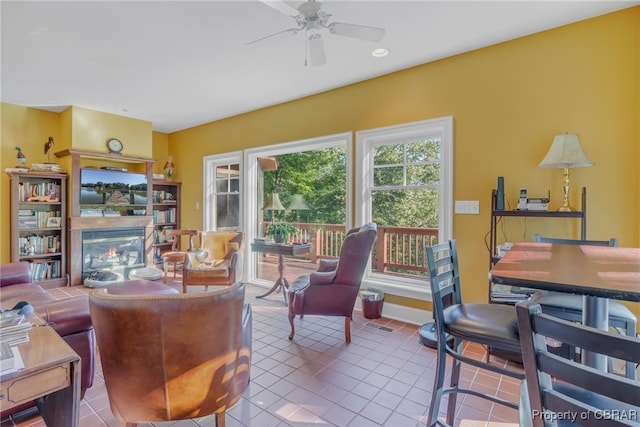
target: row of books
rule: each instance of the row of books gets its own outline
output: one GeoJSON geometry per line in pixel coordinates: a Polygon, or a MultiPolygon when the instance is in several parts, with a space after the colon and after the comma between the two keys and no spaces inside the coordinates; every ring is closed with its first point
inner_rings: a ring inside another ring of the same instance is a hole
{"type": "Polygon", "coordinates": [[[19,210],[18,223],[19,228],[41,228],[59,226],[60,222],[53,222],[48,219],[51,218],[59,218],[60,212],[58,211],[41,211],[19,210]]]}
{"type": "Polygon", "coordinates": [[[61,240],[59,235],[35,235],[19,237],[18,242],[21,255],[30,255],[54,253],[59,253],[61,250],[61,240]]]}
{"type": "Polygon", "coordinates": [[[154,190],[152,193],[152,202],[154,203],[175,202],[174,196],[173,193],[167,191],[159,190],[154,190]]]}
{"type": "Polygon", "coordinates": [[[49,196],[50,199],[59,199],[60,191],[60,186],[54,182],[47,182],[33,183],[26,181],[19,183],[18,190],[18,200],[22,202],[27,201],[32,197],[43,196],[49,196]]]}
{"type": "Polygon", "coordinates": [[[157,244],[172,242],[174,237],[170,235],[170,231],[171,231],[173,227],[165,227],[161,229],[155,229],[153,233],[154,243],[157,244]]]}
{"type": "Polygon", "coordinates": [[[170,208],[166,210],[153,210],[153,218],[155,224],[172,223],[176,223],[176,208],[170,208]]]}
{"type": "Polygon", "coordinates": [[[61,264],[60,260],[37,260],[31,263],[32,276],[35,281],[41,280],[61,277],[61,264]]]}

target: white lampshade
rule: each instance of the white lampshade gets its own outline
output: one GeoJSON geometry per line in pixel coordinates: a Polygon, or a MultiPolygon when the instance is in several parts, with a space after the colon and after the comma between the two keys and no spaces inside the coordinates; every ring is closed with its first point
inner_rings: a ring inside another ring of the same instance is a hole
{"type": "Polygon", "coordinates": [[[578,135],[574,134],[563,134],[555,136],[553,143],[545,157],[539,165],[539,167],[546,168],[560,168],[569,167],[571,168],[593,166],[594,164],[586,155],[582,149],[578,135]]]}

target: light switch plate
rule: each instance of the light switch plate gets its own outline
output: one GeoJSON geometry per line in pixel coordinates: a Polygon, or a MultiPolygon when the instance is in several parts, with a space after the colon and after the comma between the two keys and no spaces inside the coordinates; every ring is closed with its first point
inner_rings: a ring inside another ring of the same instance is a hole
{"type": "Polygon", "coordinates": [[[463,200],[459,201],[455,201],[455,206],[454,206],[456,214],[479,214],[479,201],[468,201],[463,200]]]}

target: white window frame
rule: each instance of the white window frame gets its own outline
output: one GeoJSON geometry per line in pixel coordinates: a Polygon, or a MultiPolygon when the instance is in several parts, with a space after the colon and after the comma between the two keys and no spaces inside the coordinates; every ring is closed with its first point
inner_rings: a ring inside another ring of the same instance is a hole
{"type": "MultiPolygon", "coordinates": [[[[352,165],[353,161],[352,154],[352,132],[347,132],[330,135],[248,149],[244,151],[245,166],[244,171],[244,181],[245,185],[243,214],[245,227],[245,242],[252,242],[254,238],[259,237],[258,225],[259,221],[258,214],[259,210],[258,201],[256,195],[257,191],[256,187],[259,173],[258,158],[263,157],[270,157],[285,154],[343,146],[345,150],[346,170],[346,214],[345,223],[347,227],[351,227],[352,209],[352,165]]],[[[258,278],[256,268],[257,254],[250,252],[250,244],[245,244],[245,258],[249,261],[244,263],[244,276],[249,282],[271,286],[274,284],[258,278]]]]}
{"type": "Polygon", "coordinates": [[[235,152],[225,153],[216,155],[204,156],[203,161],[203,230],[210,231],[217,229],[216,218],[217,218],[215,198],[217,193],[216,185],[216,168],[220,165],[239,164],[239,191],[240,195],[239,208],[239,231],[244,230],[243,221],[243,216],[242,214],[245,195],[243,183],[243,151],[237,151],[235,152]]]}
{"type": "MultiPolygon", "coordinates": [[[[438,241],[442,242],[452,238],[453,232],[453,116],[433,119],[356,132],[356,192],[355,196],[356,216],[356,226],[371,221],[371,188],[373,184],[373,147],[382,144],[402,143],[415,138],[426,138],[437,136],[441,139],[440,174],[440,180],[438,185],[439,203],[439,213],[438,241]]],[[[373,273],[369,267],[363,277],[362,288],[372,287],[385,292],[406,297],[419,299],[430,298],[431,292],[426,280],[419,277],[413,278],[396,277],[380,273],[373,273]]]]}

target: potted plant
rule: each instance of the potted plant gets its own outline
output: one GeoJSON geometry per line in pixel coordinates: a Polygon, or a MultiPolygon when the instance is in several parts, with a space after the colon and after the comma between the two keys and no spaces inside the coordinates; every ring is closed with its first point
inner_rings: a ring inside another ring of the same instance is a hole
{"type": "Polygon", "coordinates": [[[272,236],[275,243],[282,243],[287,242],[290,235],[294,236],[299,234],[299,230],[294,226],[290,224],[286,223],[271,223],[267,228],[265,232],[267,236],[272,236]]]}

